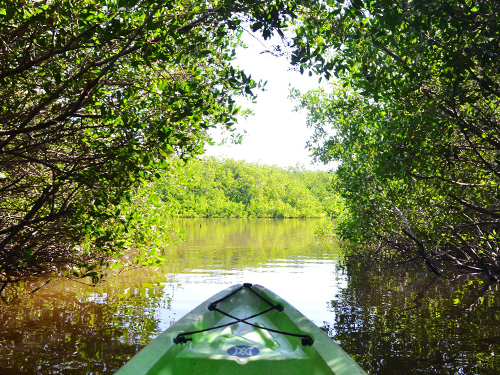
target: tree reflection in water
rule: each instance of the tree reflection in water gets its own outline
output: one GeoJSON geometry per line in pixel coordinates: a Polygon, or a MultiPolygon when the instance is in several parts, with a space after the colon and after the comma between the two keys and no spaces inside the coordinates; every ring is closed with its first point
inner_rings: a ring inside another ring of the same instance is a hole
{"type": "Polygon", "coordinates": [[[324,329],[371,374],[500,374],[500,361],[496,356],[500,344],[500,286],[473,277],[438,278],[415,269],[394,268],[352,258],[340,263],[341,252],[337,244],[319,242],[313,233],[320,220],[238,220],[190,219],[183,222],[188,240],[181,246],[168,250],[168,263],[157,269],[134,269],[109,278],[96,289],[52,276],[52,281],[33,294],[28,294],[48,280],[43,278],[24,282],[17,287],[22,298],[7,297],[0,305],[0,375],[53,374],[113,374],[124,362],[181,316],[208,297],[233,283],[250,282],[261,283],[286,299],[324,329]]]}
{"type": "Polygon", "coordinates": [[[500,360],[497,356],[500,346],[500,284],[490,284],[487,280],[458,275],[449,279],[411,269],[377,266],[367,267],[366,262],[360,262],[353,258],[343,263],[350,283],[329,303],[337,315],[333,326],[327,324],[324,329],[371,374],[500,374],[500,360]]]}
{"type": "MultiPolygon", "coordinates": [[[[168,308],[171,298],[160,289],[138,278],[124,287],[117,285],[110,285],[89,294],[89,288],[80,284],[58,280],[52,283],[50,290],[37,296],[15,299],[6,304],[0,306],[0,375],[33,374],[97,374],[112,373],[159,333],[155,308],[160,307],[168,308]]],[[[39,278],[35,283],[41,283],[39,278]]]]}

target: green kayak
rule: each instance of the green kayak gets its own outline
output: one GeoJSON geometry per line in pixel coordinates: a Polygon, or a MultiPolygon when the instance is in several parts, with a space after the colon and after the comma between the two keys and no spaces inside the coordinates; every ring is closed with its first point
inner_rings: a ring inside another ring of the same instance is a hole
{"type": "Polygon", "coordinates": [[[228,375],[251,374],[264,375],[271,374],[302,375],[343,374],[347,375],[366,374],[359,365],[330,338],[313,323],[292,306],[271,291],[259,285],[245,284],[233,286],[213,296],[179,320],[148,345],[117,371],[115,375],[175,375],[179,374],[228,375]]]}

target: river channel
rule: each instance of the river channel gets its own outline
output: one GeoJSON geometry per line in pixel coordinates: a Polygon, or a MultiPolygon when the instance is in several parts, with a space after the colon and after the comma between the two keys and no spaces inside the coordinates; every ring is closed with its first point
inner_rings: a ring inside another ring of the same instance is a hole
{"type": "Polygon", "coordinates": [[[49,278],[29,280],[18,287],[20,298],[5,298],[0,303],[0,375],[39,374],[112,374],[129,358],[174,322],[210,296],[233,284],[247,282],[264,285],[288,301],[331,336],[370,374],[500,374],[500,287],[481,279],[461,276],[438,278],[422,270],[388,267],[345,259],[340,244],[315,236],[314,230],[322,221],[314,219],[181,219],[177,224],[185,229],[184,241],[167,249],[167,263],[159,267],[132,269],[108,277],[105,283],[93,288],[64,278],[50,277],[50,282],[34,293],[26,293],[44,284],[49,278]]]}

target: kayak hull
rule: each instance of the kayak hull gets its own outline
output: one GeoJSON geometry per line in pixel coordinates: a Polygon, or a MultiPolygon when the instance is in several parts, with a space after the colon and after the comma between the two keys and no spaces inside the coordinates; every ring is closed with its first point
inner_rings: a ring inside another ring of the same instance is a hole
{"type": "Polygon", "coordinates": [[[115,375],[177,375],[186,374],[195,375],[228,374],[235,375],[270,374],[307,375],[340,374],[345,375],[366,374],[358,364],[321,330],[291,305],[269,290],[259,285],[244,284],[233,286],[211,297],[182,318],[161,334],[121,368],[115,375]]]}

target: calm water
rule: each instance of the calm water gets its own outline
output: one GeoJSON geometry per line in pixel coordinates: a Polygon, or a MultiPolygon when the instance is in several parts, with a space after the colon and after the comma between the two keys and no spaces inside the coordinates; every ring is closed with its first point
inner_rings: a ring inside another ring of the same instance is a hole
{"type": "MultiPolygon", "coordinates": [[[[134,269],[112,276],[97,289],[71,281],[56,278],[34,294],[0,302],[0,375],[27,374],[111,374],[142,347],[182,316],[211,295],[232,284],[246,282],[262,284],[287,300],[326,331],[371,374],[500,374],[500,361],[497,356],[500,345],[500,288],[475,278],[438,279],[425,273],[342,261],[342,250],[334,243],[319,240],[313,233],[319,220],[215,219],[185,219],[180,224],[186,228],[187,241],[168,249],[168,264],[155,269],[134,269]]],[[[29,292],[44,283],[45,279],[36,279],[20,286],[29,292]]]]}

